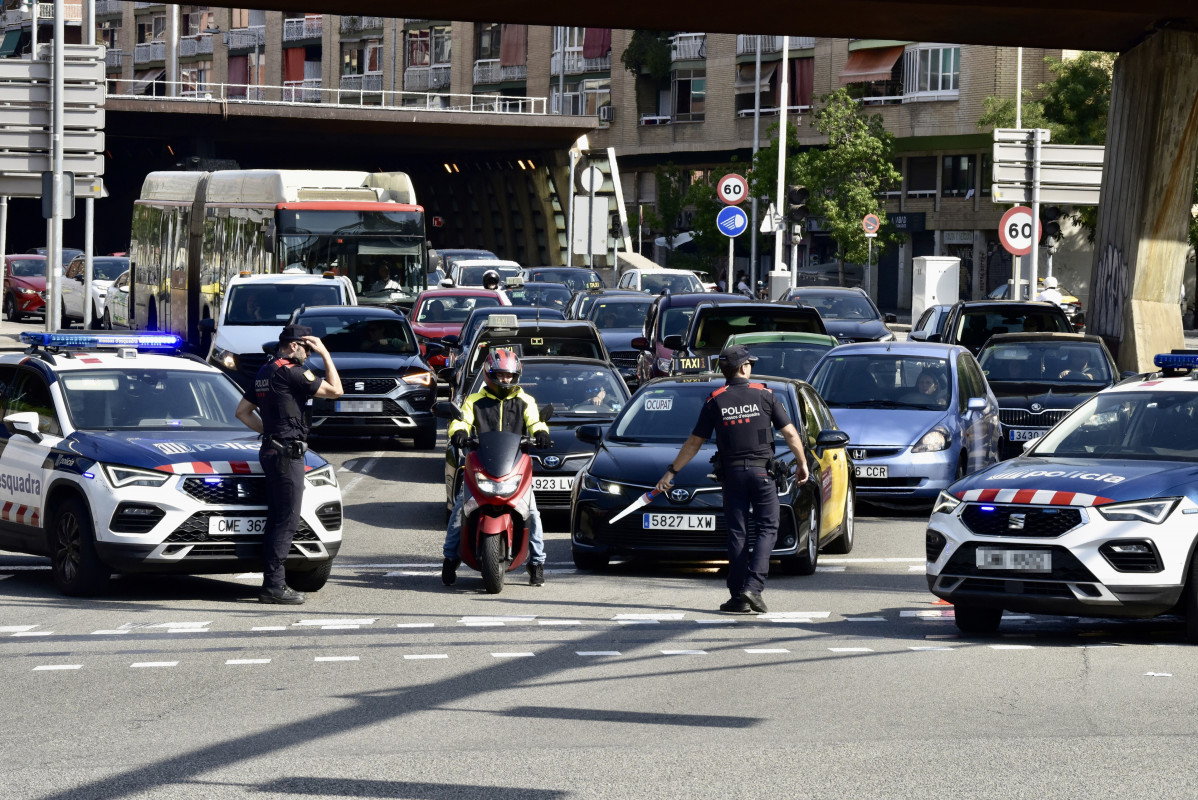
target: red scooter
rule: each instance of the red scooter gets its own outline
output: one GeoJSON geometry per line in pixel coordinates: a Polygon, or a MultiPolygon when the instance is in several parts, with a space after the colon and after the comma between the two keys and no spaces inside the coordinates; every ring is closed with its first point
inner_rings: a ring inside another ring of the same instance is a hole
{"type": "Polygon", "coordinates": [[[465,564],[481,572],[486,592],[494,594],[503,591],[505,572],[516,570],[524,563],[528,552],[528,520],[532,490],[533,466],[527,451],[529,439],[513,432],[494,431],[483,433],[467,443],[463,481],[463,520],[459,556],[465,564]]]}

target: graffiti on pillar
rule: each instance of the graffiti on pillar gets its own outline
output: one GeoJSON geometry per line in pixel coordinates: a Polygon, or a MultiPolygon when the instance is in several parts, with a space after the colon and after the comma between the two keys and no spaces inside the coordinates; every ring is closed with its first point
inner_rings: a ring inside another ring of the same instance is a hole
{"type": "Polygon", "coordinates": [[[1128,267],[1121,250],[1112,244],[1108,244],[1099,261],[1090,294],[1091,310],[1087,320],[1087,332],[1092,333],[1119,341],[1123,338],[1123,321],[1124,307],[1127,299],[1128,267]]]}

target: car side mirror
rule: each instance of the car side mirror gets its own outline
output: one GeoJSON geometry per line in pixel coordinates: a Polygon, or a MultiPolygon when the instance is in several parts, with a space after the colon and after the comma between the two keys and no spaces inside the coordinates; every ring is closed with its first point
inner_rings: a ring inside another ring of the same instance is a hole
{"type": "Polygon", "coordinates": [[[850,439],[849,434],[843,430],[835,429],[824,429],[817,434],[816,441],[816,456],[821,457],[826,449],[835,449],[844,448],[848,443],[850,439]]]}
{"type": "Polygon", "coordinates": [[[919,341],[921,342],[929,340],[929,336],[928,332],[920,330],[910,331],[907,338],[911,341],[919,341]]]}
{"type": "Polygon", "coordinates": [[[85,279],[84,273],[80,272],[73,277],[78,282],[83,283],[85,279]]]}
{"type": "Polygon", "coordinates": [[[36,443],[41,441],[43,437],[39,430],[39,415],[35,412],[29,411],[27,412],[17,412],[4,417],[4,426],[10,435],[21,434],[26,436],[36,443]]]}
{"type": "Polygon", "coordinates": [[[459,420],[462,416],[461,408],[455,403],[448,401],[440,401],[434,404],[433,409],[434,416],[439,419],[454,420],[459,420]]]}
{"type": "Polygon", "coordinates": [[[598,445],[601,441],[608,427],[607,425],[591,424],[578,426],[575,431],[576,438],[580,441],[589,444],[598,445]]]}
{"type": "Polygon", "coordinates": [[[649,342],[644,336],[633,338],[630,342],[630,346],[634,349],[641,350],[645,350],[649,349],[649,342]]]}
{"type": "Polygon", "coordinates": [[[442,337],[440,341],[445,345],[451,347],[459,347],[461,343],[459,335],[449,335],[442,337]]]}
{"type": "Polygon", "coordinates": [[[972,397],[967,400],[967,404],[966,406],[968,410],[981,411],[985,409],[987,405],[987,401],[986,398],[980,397],[972,397]]]}
{"type": "Polygon", "coordinates": [[[898,322],[898,318],[896,314],[889,313],[884,315],[884,319],[885,323],[889,324],[898,322]]]}
{"type": "Polygon", "coordinates": [[[425,350],[424,356],[427,358],[438,356],[446,354],[448,348],[442,343],[433,341],[425,342],[424,348],[425,350]]]}
{"type": "Polygon", "coordinates": [[[262,344],[262,351],[269,356],[275,354],[279,346],[279,341],[269,341],[262,344]]]}
{"type": "Polygon", "coordinates": [[[681,350],[683,347],[683,339],[681,335],[674,334],[665,337],[663,340],[663,346],[671,350],[681,350]]]}
{"type": "Polygon", "coordinates": [[[126,284],[118,287],[118,291],[128,294],[130,290],[129,286],[126,284]]]}
{"type": "MultiPolygon", "coordinates": [[[[215,330],[215,319],[210,317],[199,320],[198,328],[201,333],[213,333],[215,330]]],[[[122,287],[122,291],[128,291],[127,287],[122,287]]]]}
{"type": "Polygon", "coordinates": [[[943,341],[943,334],[939,333],[927,333],[925,340],[927,342],[934,343],[938,343],[943,341]]]}

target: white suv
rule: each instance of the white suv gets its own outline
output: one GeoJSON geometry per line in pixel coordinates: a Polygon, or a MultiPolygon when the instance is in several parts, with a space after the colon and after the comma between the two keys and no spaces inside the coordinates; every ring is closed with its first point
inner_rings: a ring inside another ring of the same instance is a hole
{"type": "Polygon", "coordinates": [[[651,294],[660,294],[667,290],[672,294],[700,292],[706,291],[701,281],[691,270],[662,269],[630,269],[622,274],[615,288],[641,291],[651,294]]]}

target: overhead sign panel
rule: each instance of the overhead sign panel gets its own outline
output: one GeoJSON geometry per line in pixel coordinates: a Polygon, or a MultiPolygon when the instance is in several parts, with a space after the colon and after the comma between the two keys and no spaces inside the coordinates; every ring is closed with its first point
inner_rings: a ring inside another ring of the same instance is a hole
{"type": "MultiPolygon", "coordinates": [[[[1086,186],[1101,187],[1103,172],[1101,166],[1067,166],[1042,164],[1039,173],[1041,186],[1054,185],[1086,186]]],[[[1026,183],[1030,185],[1033,180],[1033,166],[1029,164],[1008,164],[995,162],[992,171],[992,182],[1006,184],[1026,183]]]]}
{"type": "MultiPolygon", "coordinates": [[[[1099,187],[1041,185],[1039,192],[1039,203],[1044,204],[1069,205],[1098,205],[1100,197],[1099,187]]],[[[1032,202],[1032,187],[1028,184],[992,184],[992,197],[994,202],[1005,204],[1009,203],[1026,204],[1032,202]]]]}
{"type": "MultiPolygon", "coordinates": [[[[0,126],[0,150],[26,150],[47,151],[51,149],[51,133],[47,130],[36,129],[26,130],[15,130],[0,126]]],[[[103,130],[66,130],[63,139],[64,152],[94,152],[104,150],[105,139],[103,130]]]]}
{"type": "MultiPolygon", "coordinates": [[[[23,105],[42,104],[48,106],[52,101],[52,84],[48,82],[26,83],[8,82],[0,84],[0,103],[23,105]]],[[[71,105],[102,105],[105,100],[105,88],[103,84],[68,84],[64,85],[64,103],[71,105]]],[[[25,109],[20,110],[27,113],[25,109]]]]}
{"type": "MultiPolygon", "coordinates": [[[[41,175],[0,175],[0,196],[34,198],[41,197],[43,189],[41,175]]],[[[74,198],[79,199],[89,197],[97,199],[109,196],[107,192],[102,179],[98,177],[92,177],[76,176],[74,183],[74,198]]]]}
{"type": "MultiPolygon", "coordinates": [[[[24,152],[10,151],[0,153],[0,173],[21,173],[38,174],[52,170],[51,157],[47,152],[24,152]]],[[[104,173],[104,156],[100,153],[64,153],[62,166],[63,170],[85,175],[100,175],[104,173]]]]}
{"type": "MultiPolygon", "coordinates": [[[[1100,145],[1074,145],[1059,144],[1055,145],[1040,145],[1040,164],[1077,165],[1091,165],[1100,166],[1104,163],[1105,147],[1100,145]]],[[[1035,156],[1035,148],[1029,144],[1002,142],[996,141],[993,146],[993,159],[995,163],[1032,163],[1035,156]]]]}
{"type": "MultiPolygon", "coordinates": [[[[0,81],[39,82],[49,82],[53,80],[53,63],[46,61],[35,61],[12,58],[0,59],[0,81]]],[[[71,60],[64,63],[64,82],[92,82],[103,83],[106,78],[106,67],[104,61],[81,61],[71,60]]]]}

